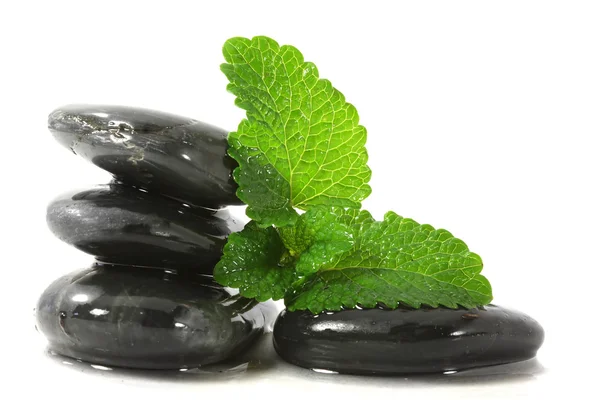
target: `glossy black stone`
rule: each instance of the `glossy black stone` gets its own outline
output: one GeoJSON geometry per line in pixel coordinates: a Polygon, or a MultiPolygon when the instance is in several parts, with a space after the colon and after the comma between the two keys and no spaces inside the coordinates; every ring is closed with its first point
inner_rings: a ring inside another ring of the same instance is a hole
{"type": "Polygon", "coordinates": [[[242,225],[233,220],[227,210],[214,210],[197,207],[189,208],[172,199],[118,184],[99,185],[89,190],[71,192],[61,196],[50,203],[47,209],[47,222],[50,229],[57,237],[83,251],[96,256],[99,261],[108,263],[158,267],[170,269],[187,268],[197,268],[198,272],[212,273],[213,267],[220,258],[227,235],[233,231],[241,230],[242,225]]]}
{"type": "Polygon", "coordinates": [[[475,309],[425,309],[413,310],[355,309],[315,315],[309,312],[282,312],[276,322],[274,330],[274,345],[278,354],[288,362],[304,367],[329,370],[351,374],[399,374],[430,373],[460,370],[508,363],[534,358],[544,339],[544,331],[536,321],[523,313],[492,305],[475,309]]]}
{"type": "Polygon", "coordinates": [[[230,174],[237,164],[227,154],[227,132],[217,127],[192,119],[158,111],[132,107],[101,105],[69,105],[57,109],[49,115],[48,125],[55,138],[64,146],[103,169],[111,173],[120,181],[193,204],[216,208],[226,205],[242,204],[235,194],[237,187],[230,174]]]}
{"type": "Polygon", "coordinates": [[[189,368],[218,362],[228,358],[247,347],[263,329],[273,308],[272,302],[262,304],[230,294],[229,290],[218,285],[210,277],[198,275],[174,275],[160,270],[135,267],[96,267],[74,272],[58,279],[49,286],[39,299],[36,309],[37,327],[49,340],[49,348],[59,354],[83,360],[92,364],[149,369],[170,369],[189,368]]]}

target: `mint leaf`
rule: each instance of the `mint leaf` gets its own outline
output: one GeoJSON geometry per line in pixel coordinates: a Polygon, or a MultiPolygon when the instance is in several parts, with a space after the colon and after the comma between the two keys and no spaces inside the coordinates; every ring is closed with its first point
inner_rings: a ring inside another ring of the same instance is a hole
{"type": "Polygon", "coordinates": [[[303,275],[312,273],[322,264],[331,262],[333,257],[348,251],[353,248],[354,240],[350,226],[341,220],[341,216],[334,208],[318,207],[313,207],[298,218],[293,226],[287,226],[278,228],[282,241],[292,256],[296,257],[297,261],[295,266],[298,273],[303,275]]]}
{"type": "Polygon", "coordinates": [[[315,239],[315,233],[313,227],[306,223],[306,219],[305,214],[296,219],[294,225],[277,228],[283,243],[293,257],[299,257],[306,249],[312,245],[315,239]]]}
{"type": "Polygon", "coordinates": [[[322,266],[330,264],[352,249],[356,242],[359,233],[363,226],[374,220],[368,212],[355,209],[345,209],[338,207],[314,207],[301,216],[300,223],[305,226],[304,231],[309,233],[311,239],[306,241],[308,245],[297,260],[296,269],[299,275],[309,275],[319,270],[322,266]]]}
{"type": "Polygon", "coordinates": [[[372,216],[367,210],[355,209],[341,209],[337,207],[332,207],[331,211],[335,213],[339,216],[339,221],[351,227],[354,233],[358,235],[361,230],[371,223],[375,222],[375,220],[372,216]]]}
{"type": "Polygon", "coordinates": [[[400,302],[415,308],[425,305],[434,307],[443,306],[454,308],[461,306],[469,308],[488,303],[493,299],[490,284],[480,273],[483,267],[481,259],[477,254],[470,252],[464,242],[454,237],[446,230],[437,230],[429,225],[421,225],[410,219],[401,217],[390,211],[383,221],[370,223],[360,230],[353,249],[341,257],[337,255],[331,258],[332,262],[322,264],[316,272],[297,281],[286,296],[286,306],[290,311],[308,309],[314,313],[359,305],[369,309],[380,303],[390,308],[396,308],[400,302]]]}
{"type": "Polygon", "coordinates": [[[227,89],[236,96],[236,104],[246,111],[247,118],[240,123],[237,130],[229,135],[230,154],[239,164],[233,175],[239,186],[237,194],[247,205],[247,215],[264,226],[273,225],[280,227],[294,225],[298,217],[295,208],[305,210],[317,205],[356,207],[372,192],[368,184],[372,171],[367,167],[366,130],[359,123],[357,111],[328,80],[320,79],[316,65],[305,61],[301,53],[293,46],[279,46],[272,38],[256,37],[250,40],[245,38],[233,38],[224,43],[223,52],[226,62],[220,67],[230,82],[227,89]]]}
{"type": "Polygon", "coordinates": [[[369,181],[372,173],[367,165],[366,130],[360,125],[356,110],[330,82],[320,78],[315,64],[305,62],[301,53],[293,46],[280,46],[269,37],[256,37],[252,39],[236,38],[228,40],[223,47],[225,62],[220,68],[229,80],[228,90],[236,96],[235,104],[246,111],[246,117],[229,136],[229,153],[239,164],[232,174],[239,187],[236,195],[247,205],[247,215],[254,220],[241,232],[230,235],[221,260],[215,268],[215,279],[223,285],[239,288],[241,295],[262,300],[284,298],[289,310],[308,309],[315,313],[360,305],[368,308],[382,304],[393,309],[403,304],[416,308],[423,306],[472,307],[489,303],[492,298],[490,283],[481,275],[482,263],[480,257],[447,231],[418,223],[389,212],[381,222],[376,222],[367,211],[359,210],[360,204],[370,193],[369,181]]]}
{"type": "Polygon", "coordinates": [[[222,285],[239,289],[242,296],[249,298],[254,298],[260,301],[265,301],[271,298],[275,300],[283,298],[285,293],[296,279],[296,275],[293,266],[285,265],[287,257],[287,252],[276,230],[272,227],[264,228],[260,227],[252,220],[239,232],[230,234],[221,259],[217,264],[214,270],[214,279],[222,285]]]}
{"type": "Polygon", "coordinates": [[[352,235],[355,229],[367,223],[373,222],[374,220],[368,211],[356,209],[345,209],[338,207],[330,207],[318,206],[310,209],[296,220],[295,224],[291,226],[287,226],[278,228],[280,234],[283,242],[292,255],[298,256],[318,241],[338,242],[352,241],[352,235]]]}

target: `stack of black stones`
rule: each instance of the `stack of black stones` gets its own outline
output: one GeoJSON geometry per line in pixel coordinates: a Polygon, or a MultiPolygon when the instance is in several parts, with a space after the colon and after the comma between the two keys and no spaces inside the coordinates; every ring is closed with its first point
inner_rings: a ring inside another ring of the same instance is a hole
{"type": "Polygon", "coordinates": [[[53,282],[40,297],[36,309],[37,328],[48,338],[50,349],[57,353],[96,364],[148,369],[182,369],[218,362],[233,356],[249,346],[263,330],[272,312],[272,306],[243,298],[213,281],[212,272],[222,253],[228,234],[243,227],[230,216],[225,206],[241,204],[235,194],[236,186],[230,174],[236,163],[227,156],[227,131],[192,119],[155,111],[126,107],[73,105],[58,109],[49,115],[49,128],[58,142],[71,151],[112,174],[115,179],[110,183],[60,196],[48,206],[47,221],[51,230],[59,239],[96,258],[90,268],[75,271],[53,282]]]}
{"type": "MultiPolygon", "coordinates": [[[[49,118],[49,129],[62,145],[112,174],[114,179],[111,183],[59,197],[49,205],[47,218],[50,229],[58,238],[95,257],[93,265],[58,279],[43,293],[36,308],[37,326],[48,338],[51,349],[60,354],[97,364],[148,369],[185,369],[223,361],[246,349],[263,330],[274,310],[272,303],[261,304],[238,296],[212,279],[212,272],[221,255],[228,234],[243,228],[230,217],[225,205],[240,205],[231,175],[236,163],[227,156],[227,132],[195,120],[155,111],[113,106],[67,106],[54,111],[49,118]]],[[[534,358],[544,339],[544,330],[535,320],[523,313],[494,305],[472,309],[422,308],[417,310],[401,307],[397,309],[351,309],[314,315],[308,311],[282,312],[275,323],[273,340],[275,349],[284,360],[303,367],[356,374],[438,373],[521,361],[534,358]]]]}

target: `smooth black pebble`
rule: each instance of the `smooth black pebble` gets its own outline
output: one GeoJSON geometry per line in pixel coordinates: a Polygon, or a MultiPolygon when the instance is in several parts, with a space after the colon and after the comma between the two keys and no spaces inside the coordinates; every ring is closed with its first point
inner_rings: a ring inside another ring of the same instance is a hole
{"type": "Polygon", "coordinates": [[[406,309],[387,310],[383,309],[354,309],[335,312],[326,312],[316,315],[306,311],[289,312],[284,310],[277,319],[274,329],[274,345],[278,354],[288,362],[307,368],[328,370],[351,374],[399,374],[430,373],[461,370],[527,360],[534,357],[544,341],[544,330],[534,319],[520,312],[493,305],[472,309],[449,309],[445,308],[412,310],[406,309]]]}
{"type": "Polygon", "coordinates": [[[242,226],[234,221],[226,209],[216,210],[185,206],[175,200],[149,193],[119,184],[98,185],[88,190],[71,192],[63,195],[51,202],[47,209],[47,222],[50,229],[58,238],[89,254],[96,256],[98,260],[107,263],[152,266],[169,269],[188,268],[196,268],[199,272],[211,273],[220,256],[228,234],[234,231],[241,230],[242,226]]]}
{"type": "Polygon", "coordinates": [[[39,299],[36,309],[37,327],[49,340],[49,349],[62,355],[101,365],[149,369],[180,369],[215,363],[233,356],[248,347],[273,317],[274,303],[261,303],[230,294],[230,290],[217,285],[210,277],[198,275],[179,276],[155,269],[98,266],[74,272],[60,278],[50,285],[39,299]]]}
{"type": "Polygon", "coordinates": [[[57,141],[75,153],[114,175],[119,181],[178,199],[191,204],[217,208],[226,205],[242,204],[235,194],[237,187],[230,174],[237,164],[227,154],[227,131],[193,119],[154,110],[121,106],[99,105],[69,105],[57,109],[49,115],[48,126],[57,141]]]}

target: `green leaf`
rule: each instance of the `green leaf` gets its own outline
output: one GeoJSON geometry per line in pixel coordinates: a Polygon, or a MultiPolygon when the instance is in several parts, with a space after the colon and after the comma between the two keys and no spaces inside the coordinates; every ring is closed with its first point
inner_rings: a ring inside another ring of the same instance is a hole
{"type": "Polygon", "coordinates": [[[333,261],[320,266],[318,271],[296,282],[293,289],[286,296],[286,306],[290,311],[306,309],[316,313],[326,310],[338,310],[344,307],[354,307],[358,305],[367,308],[375,307],[379,303],[391,308],[397,308],[400,302],[417,309],[424,304],[433,307],[443,306],[453,308],[460,306],[469,308],[490,303],[492,296],[490,284],[480,273],[483,267],[481,259],[477,254],[470,252],[464,242],[454,237],[446,230],[437,230],[429,225],[421,225],[410,219],[401,217],[390,211],[383,221],[367,224],[359,233],[353,249],[341,257],[334,257],[333,261]]]}
{"type": "Polygon", "coordinates": [[[254,298],[260,301],[265,301],[271,298],[275,300],[283,298],[285,293],[296,279],[296,274],[293,266],[285,265],[284,261],[287,256],[287,252],[276,230],[272,227],[260,228],[256,222],[252,221],[246,225],[242,231],[229,235],[223,256],[214,269],[214,278],[220,284],[234,288],[239,288],[241,295],[248,298],[254,298]]]}
{"type": "Polygon", "coordinates": [[[315,272],[324,266],[332,263],[353,248],[359,233],[363,226],[374,220],[368,212],[355,209],[345,209],[338,207],[314,207],[301,216],[300,222],[306,227],[304,231],[310,236],[310,240],[305,240],[308,244],[301,254],[296,264],[296,270],[300,276],[306,276],[315,272]]]}
{"type": "Polygon", "coordinates": [[[292,257],[298,257],[312,245],[315,239],[315,232],[313,227],[306,223],[306,214],[304,214],[297,218],[294,225],[281,227],[277,228],[282,241],[292,257]]]}
{"type": "Polygon", "coordinates": [[[360,125],[357,111],[328,80],[320,79],[315,65],[305,61],[301,53],[293,46],[280,46],[273,40],[266,37],[256,37],[252,39],[233,38],[224,43],[223,52],[226,62],[220,67],[230,82],[227,89],[236,96],[236,104],[246,111],[246,117],[229,136],[230,154],[240,165],[234,172],[234,178],[239,185],[237,196],[248,205],[246,214],[263,226],[274,225],[279,227],[294,225],[298,217],[295,208],[305,210],[317,205],[356,207],[372,192],[368,184],[372,173],[367,165],[366,129],[360,125]]]}
{"type": "Polygon", "coordinates": [[[345,209],[338,207],[331,207],[317,206],[310,209],[299,217],[294,225],[277,228],[280,234],[283,242],[292,255],[299,256],[317,241],[338,241],[342,242],[347,241],[353,241],[353,235],[356,234],[356,229],[368,223],[374,222],[374,220],[368,211],[356,209],[345,209]]]}

